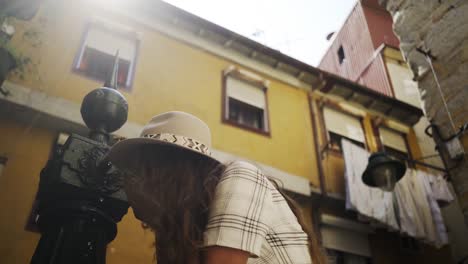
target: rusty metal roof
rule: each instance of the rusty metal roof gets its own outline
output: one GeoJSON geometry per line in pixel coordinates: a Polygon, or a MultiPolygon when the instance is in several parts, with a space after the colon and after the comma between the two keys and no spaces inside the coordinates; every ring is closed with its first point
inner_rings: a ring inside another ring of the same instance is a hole
{"type": "Polygon", "coordinates": [[[366,109],[372,110],[402,122],[411,126],[417,123],[424,112],[419,108],[401,101],[397,100],[382,94],[369,88],[353,82],[339,76],[329,73],[324,73],[322,85],[316,88],[318,90],[326,94],[334,95],[342,98],[348,101],[359,105],[366,109]]]}

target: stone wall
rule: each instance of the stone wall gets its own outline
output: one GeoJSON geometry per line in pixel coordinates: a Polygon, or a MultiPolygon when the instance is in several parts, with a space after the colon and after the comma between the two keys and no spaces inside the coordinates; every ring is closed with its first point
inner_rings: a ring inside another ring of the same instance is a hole
{"type": "Polygon", "coordinates": [[[447,138],[458,132],[459,127],[467,123],[468,119],[468,1],[464,0],[380,0],[380,4],[386,8],[392,15],[394,23],[394,30],[400,41],[400,47],[414,74],[414,78],[418,83],[424,110],[430,122],[438,128],[440,135],[434,137],[446,161],[448,167],[456,166],[449,172],[456,190],[466,223],[468,226],[468,165],[466,153],[468,153],[468,133],[463,133],[459,136],[460,142],[464,143],[465,154],[460,160],[455,160],[448,157],[446,146],[442,139],[447,138]],[[430,54],[435,71],[441,87],[442,93],[447,103],[454,125],[451,122],[435,80],[435,78],[425,54],[430,54]]]}

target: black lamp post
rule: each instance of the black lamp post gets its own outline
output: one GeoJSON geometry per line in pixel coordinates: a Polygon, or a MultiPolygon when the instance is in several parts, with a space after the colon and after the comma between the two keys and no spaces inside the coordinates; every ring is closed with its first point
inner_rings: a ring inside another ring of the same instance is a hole
{"type": "Polygon", "coordinates": [[[53,156],[41,173],[38,195],[39,205],[38,210],[39,217],[37,223],[42,235],[31,261],[32,264],[104,264],[106,260],[106,252],[107,244],[115,238],[117,231],[116,223],[120,221],[127,212],[128,208],[127,198],[122,188],[122,174],[108,162],[103,159],[110,148],[109,143],[110,133],[120,128],[127,121],[128,105],[122,94],[116,90],[117,86],[118,54],[116,56],[111,76],[104,86],[92,91],[84,97],[81,108],[81,113],[84,121],[91,131],[89,137],[84,137],[74,134],[70,136],[60,151],[53,156]]]}
{"type": "Polygon", "coordinates": [[[384,152],[378,152],[370,155],[369,159],[368,164],[362,176],[362,179],[365,184],[371,187],[377,187],[385,191],[392,191],[397,183],[404,175],[406,171],[406,167],[403,162],[391,156],[384,152]]]}

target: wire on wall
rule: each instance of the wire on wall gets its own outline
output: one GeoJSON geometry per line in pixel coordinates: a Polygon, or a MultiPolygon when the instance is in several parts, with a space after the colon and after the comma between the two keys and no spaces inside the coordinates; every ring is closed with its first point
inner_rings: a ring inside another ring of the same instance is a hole
{"type": "Polygon", "coordinates": [[[454,133],[457,133],[457,129],[456,128],[451,114],[448,108],[448,106],[446,100],[442,91],[440,83],[437,75],[434,69],[431,56],[430,55],[426,53],[425,56],[426,59],[430,67],[434,77],[435,82],[442,100],[451,124],[454,133]]]}

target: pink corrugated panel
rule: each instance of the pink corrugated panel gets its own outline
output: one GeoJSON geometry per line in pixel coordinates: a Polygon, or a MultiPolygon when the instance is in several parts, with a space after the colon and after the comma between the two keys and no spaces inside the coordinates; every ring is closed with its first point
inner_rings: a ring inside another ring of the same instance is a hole
{"type": "MultiPolygon", "coordinates": [[[[348,17],[344,25],[336,35],[333,42],[320,63],[319,68],[336,74],[353,81],[358,81],[372,89],[386,95],[392,96],[392,90],[390,86],[382,59],[379,54],[371,63],[376,48],[373,41],[385,36],[388,32],[379,37],[372,38],[369,29],[364,10],[359,0],[348,17]],[[338,51],[341,46],[344,49],[345,59],[342,63],[339,62],[338,51]]],[[[380,11],[374,8],[374,15],[378,17],[380,11]]],[[[370,12],[373,10],[368,10],[365,12],[370,12]]],[[[381,16],[385,20],[385,16],[381,16]]]]}

